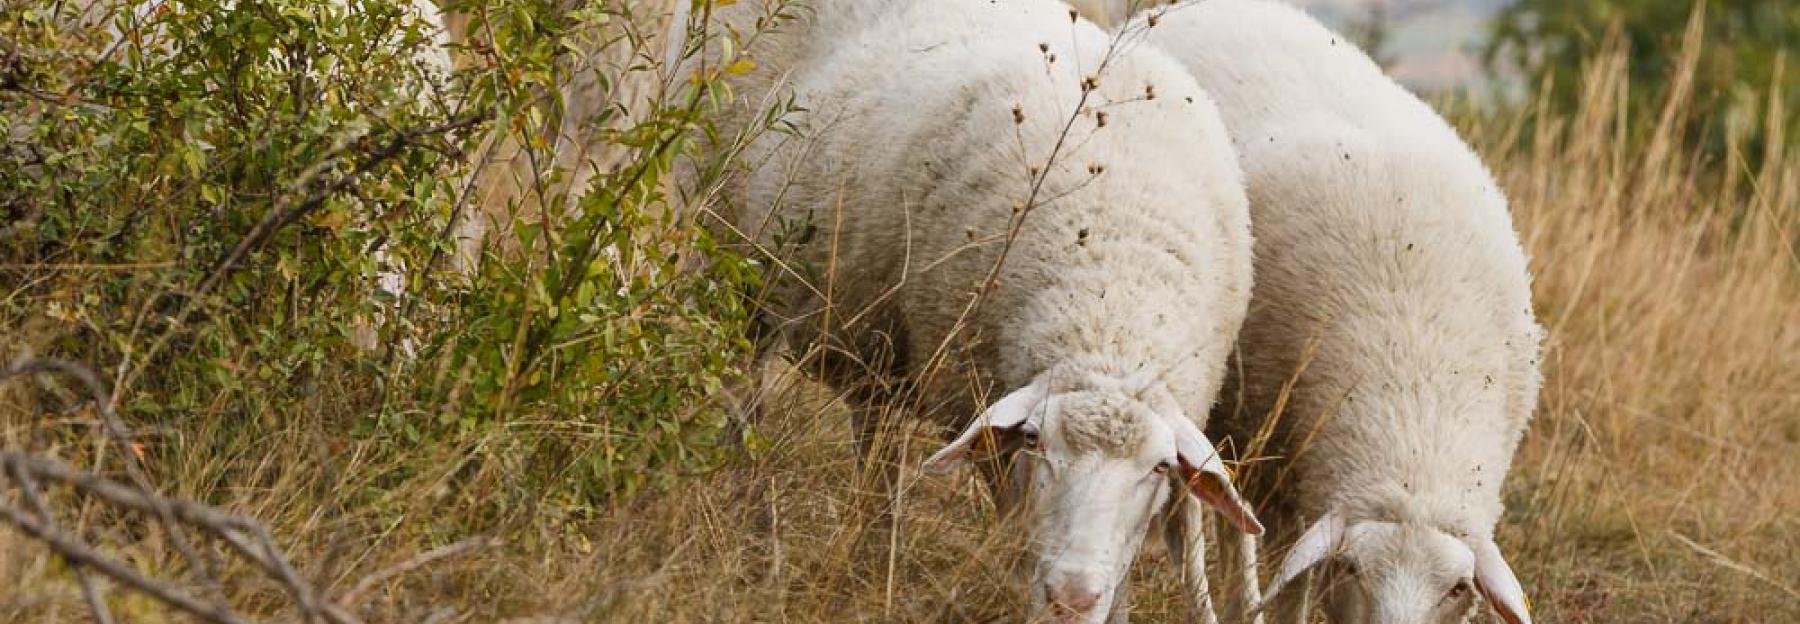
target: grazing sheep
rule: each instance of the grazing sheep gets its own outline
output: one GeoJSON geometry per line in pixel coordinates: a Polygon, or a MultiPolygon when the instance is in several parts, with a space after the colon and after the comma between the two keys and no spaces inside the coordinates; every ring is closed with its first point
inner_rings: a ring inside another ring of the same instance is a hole
{"type": "Polygon", "coordinates": [[[1532,314],[1528,265],[1501,192],[1476,155],[1432,109],[1389,79],[1357,48],[1293,7],[1259,0],[1213,0],[1159,10],[1146,40],[1179,58],[1216,99],[1241,156],[1251,200],[1256,256],[1256,287],[1225,396],[1241,396],[1242,405],[1221,407],[1214,420],[1243,447],[1284,400],[1268,454],[1286,460],[1265,471],[1275,485],[1272,514],[1290,528],[1313,519],[1287,556],[1269,590],[1290,612],[1304,610],[1305,591],[1279,592],[1303,572],[1318,566],[1326,575],[1324,605],[1333,622],[1464,622],[1473,612],[1477,592],[1510,624],[1531,621],[1522,588],[1492,538],[1502,510],[1501,485],[1533,411],[1540,382],[1537,360],[1541,331],[1532,314]]]}
{"type": "MultiPolygon", "coordinates": [[[[1215,399],[1251,286],[1247,210],[1235,159],[1209,98],[1167,57],[1123,45],[1051,0],[968,2],[844,0],[821,4],[757,60],[760,67],[738,90],[745,101],[765,103],[789,92],[805,110],[794,118],[798,133],[764,135],[749,147],[738,226],[777,252],[785,268],[775,310],[795,344],[821,346],[826,380],[848,389],[873,379],[896,379],[896,385],[859,395],[857,420],[865,447],[874,435],[878,403],[901,403],[961,423],[997,396],[960,436],[926,463],[945,470],[970,459],[1014,458],[1020,466],[995,493],[1006,509],[1022,503],[1034,535],[1033,606],[1072,621],[1125,620],[1124,577],[1151,519],[1178,484],[1219,509],[1244,531],[1260,531],[1198,425],[1215,399]]],[[[1199,514],[1190,497],[1177,497],[1171,535],[1193,539],[1199,514]]],[[[1183,549],[1171,549],[1195,578],[1203,562],[1183,549]]]]}

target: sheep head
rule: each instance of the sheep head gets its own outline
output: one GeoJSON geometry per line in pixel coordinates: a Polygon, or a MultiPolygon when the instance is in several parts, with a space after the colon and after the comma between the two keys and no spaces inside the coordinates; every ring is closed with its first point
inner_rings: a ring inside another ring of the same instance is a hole
{"type": "Polygon", "coordinates": [[[929,469],[948,472],[972,457],[997,460],[1009,469],[1011,493],[996,493],[1017,500],[1029,526],[1035,563],[1031,589],[1033,608],[1060,622],[1101,622],[1107,619],[1152,518],[1167,505],[1171,492],[1184,492],[1214,506],[1243,531],[1260,534],[1262,528],[1231,482],[1213,444],[1177,409],[1167,391],[1154,384],[1097,378],[1053,385],[1042,377],[995,403],[953,442],[925,462],[929,469]]]}
{"type": "Polygon", "coordinates": [[[1433,624],[1466,622],[1479,594],[1507,624],[1530,624],[1528,603],[1514,573],[1491,538],[1460,538],[1421,523],[1369,520],[1349,521],[1342,511],[1333,510],[1313,524],[1294,545],[1269,589],[1266,599],[1271,599],[1308,569],[1319,568],[1324,608],[1332,622],[1379,622],[1399,624],[1433,624]]]}

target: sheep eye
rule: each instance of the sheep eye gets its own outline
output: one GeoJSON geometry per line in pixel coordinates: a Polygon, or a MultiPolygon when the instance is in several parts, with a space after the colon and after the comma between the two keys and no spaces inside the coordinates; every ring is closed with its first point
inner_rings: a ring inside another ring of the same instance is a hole
{"type": "Polygon", "coordinates": [[[1343,574],[1351,576],[1356,576],[1360,574],[1360,570],[1358,566],[1355,562],[1347,560],[1342,560],[1338,562],[1338,568],[1343,574]]]}
{"type": "Polygon", "coordinates": [[[1022,443],[1025,449],[1034,449],[1038,448],[1040,442],[1039,435],[1039,431],[1033,427],[1027,427],[1022,430],[1022,443]]]}
{"type": "Polygon", "coordinates": [[[1166,475],[1169,471],[1171,467],[1170,462],[1164,461],[1157,464],[1152,470],[1153,474],[1160,475],[1166,475]]]}
{"type": "Polygon", "coordinates": [[[1470,587],[1468,581],[1462,580],[1453,585],[1447,593],[1447,599],[1459,599],[1468,594],[1470,587]]]}

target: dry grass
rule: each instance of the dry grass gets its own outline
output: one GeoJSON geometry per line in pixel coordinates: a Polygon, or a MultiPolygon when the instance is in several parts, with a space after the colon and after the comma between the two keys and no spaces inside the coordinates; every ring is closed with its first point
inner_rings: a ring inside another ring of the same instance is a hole
{"type": "MultiPolygon", "coordinates": [[[[1780,622],[1800,616],[1800,401],[1800,166],[1785,153],[1780,122],[1767,126],[1774,138],[1755,171],[1736,153],[1724,167],[1702,167],[1680,143],[1684,102],[1679,87],[1660,123],[1635,125],[1619,117],[1623,60],[1596,63],[1584,76],[1589,101],[1574,119],[1544,119],[1524,138],[1515,129],[1476,130],[1513,201],[1519,226],[1533,257],[1539,317],[1549,330],[1543,403],[1508,486],[1509,510],[1501,540],[1510,546],[1547,621],[1780,622]]],[[[1779,119],[1780,100],[1770,104],[1779,119]]]]}
{"type": "MultiPolygon", "coordinates": [[[[1622,119],[1621,64],[1608,60],[1586,73],[1587,105],[1569,118],[1534,112],[1464,124],[1509,192],[1536,270],[1538,314],[1550,331],[1543,405],[1508,484],[1509,509],[1500,536],[1545,622],[1800,622],[1800,348],[1800,161],[1784,154],[1781,139],[1757,157],[1706,166],[1683,141],[1684,102],[1679,93],[1661,120],[1622,119]]],[[[883,501],[859,486],[843,413],[823,391],[774,365],[761,374],[768,449],[669,492],[624,504],[593,517],[564,517],[555,503],[494,515],[484,498],[517,486],[501,465],[464,469],[471,448],[420,448],[405,461],[431,468],[399,482],[373,482],[391,460],[344,433],[367,389],[353,371],[321,382],[314,401],[253,415],[279,424],[270,439],[244,439],[209,415],[197,414],[183,430],[157,432],[153,475],[173,494],[207,500],[266,520],[306,573],[337,593],[481,526],[505,539],[505,545],[427,563],[373,587],[363,613],[374,622],[602,621],[635,622],[1019,621],[1022,598],[1011,569],[1017,531],[991,521],[991,508],[971,476],[917,479],[898,502],[898,537],[877,520],[883,501]]],[[[0,530],[0,621],[86,621],[72,577],[43,547],[0,530]]],[[[54,448],[65,437],[44,434],[91,424],[10,400],[0,403],[0,438],[8,447],[54,448]]],[[[154,574],[181,569],[166,540],[139,524],[114,520],[94,529],[111,552],[154,574]]],[[[1139,564],[1135,614],[1142,622],[1178,621],[1182,610],[1168,565],[1139,564]]],[[[279,588],[227,569],[225,593],[244,611],[291,621],[279,588]]],[[[181,621],[142,599],[115,591],[111,602],[127,622],[181,621]]],[[[899,442],[910,459],[929,453],[936,431],[914,431],[899,442]]]]}

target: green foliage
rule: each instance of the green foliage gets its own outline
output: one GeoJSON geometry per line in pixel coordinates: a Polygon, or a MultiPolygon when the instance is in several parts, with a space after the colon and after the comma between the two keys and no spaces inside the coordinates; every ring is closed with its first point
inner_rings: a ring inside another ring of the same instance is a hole
{"type": "MultiPolygon", "coordinates": [[[[710,398],[737,373],[749,350],[747,297],[760,275],[754,263],[729,251],[670,199],[684,184],[707,189],[729,170],[730,154],[701,153],[697,138],[716,133],[720,71],[672,83],[651,107],[624,119],[625,102],[603,105],[595,142],[623,155],[620,166],[575,189],[565,188],[575,162],[555,165],[557,115],[575,56],[627,45],[631,62],[601,73],[608,87],[658,72],[640,16],[610,2],[568,12],[553,0],[475,0],[452,7],[471,15],[453,76],[433,69],[434,26],[416,19],[410,0],[175,0],[144,9],[104,2],[85,15],[52,0],[26,0],[0,13],[0,124],[9,132],[0,167],[0,357],[35,351],[90,362],[121,382],[125,419],[178,432],[201,418],[229,423],[215,439],[176,437],[182,445],[231,447],[262,439],[330,386],[346,431],[399,460],[381,481],[509,472],[515,498],[490,501],[497,513],[523,499],[585,505],[646,490],[717,465],[725,457],[723,408],[710,398]],[[529,214],[526,205],[570,207],[513,223],[470,275],[453,268],[452,219],[473,219],[484,149],[514,144],[533,164],[511,214],[529,214]],[[461,468],[448,475],[423,448],[463,454],[461,468]],[[385,272],[405,276],[403,292],[386,292],[377,281],[385,272]],[[373,328],[383,349],[358,349],[355,339],[373,328]],[[702,175],[673,175],[687,161],[702,175]]],[[[734,59],[708,59],[704,66],[727,68],[734,59]]]]}
{"type": "MultiPolygon", "coordinates": [[[[1587,89],[1579,72],[1586,63],[1616,49],[1627,54],[1633,114],[1653,120],[1665,100],[1683,57],[1683,36],[1696,4],[1663,0],[1518,0],[1505,8],[1494,21],[1493,33],[1486,55],[1490,66],[1507,65],[1523,71],[1533,86],[1550,85],[1549,101],[1563,111],[1574,111],[1587,89]]],[[[1800,50],[1800,4],[1787,0],[1701,0],[1705,42],[1698,54],[1693,91],[1699,122],[1693,129],[1714,154],[1725,148],[1733,133],[1746,142],[1745,152],[1759,154],[1756,143],[1774,139],[1760,120],[1776,114],[1789,130],[1800,126],[1800,118],[1792,115],[1800,106],[1800,72],[1792,68],[1791,51],[1800,50]],[[1769,110],[1771,92],[1786,110],[1769,110]]]]}

